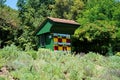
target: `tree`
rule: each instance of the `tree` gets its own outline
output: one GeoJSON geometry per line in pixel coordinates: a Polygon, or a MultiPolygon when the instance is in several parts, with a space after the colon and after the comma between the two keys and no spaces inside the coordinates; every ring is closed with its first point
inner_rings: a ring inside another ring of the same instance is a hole
{"type": "Polygon", "coordinates": [[[42,0],[18,0],[17,4],[19,12],[19,17],[21,18],[22,24],[29,26],[34,26],[34,27],[38,26],[38,25],[45,17],[50,16],[51,9],[51,5],[54,4],[54,0],[44,0],[46,1],[42,0]]]}
{"type": "Polygon", "coordinates": [[[88,43],[89,50],[92,51],[90,50],[94,51],[99,51],[96,49],[97,47],[97,45],[99,45],[98,48],[100,49],[101,46],[101,51],[98,52],[100,52],[105,49],[105,52],[109,50],[109,49],[113,49],[115,45],[117,37],[118,25],[115,23],[119,21],[119,16],[118,16],[119,14],[118,5],[115,5],[120,3],[113,0],[88,0],[86,1],[85,2],[85,8],[82,13],[83,14],[78,15],[78,17],[77,21],[81,24],[81,29],[80,27],[77,31],[76,29],[75,36],[81,41],[85,41],[85,43],[88,43]],[[91,44],[95,42],[95,47],[91,46],[91,44]],[[109,48],[110,46],[111,44],[113,48],[109,48]],[[115,20],[115,15],[117,15],[116,18],[115,20]],[[90,49],[90,47],[91,47],[94,49],[90,49]],[[105,44],[102,44],[103,43],[105,44]]]}
{"type": "Polygon", "coordinates": [[[52,16],[55,17],[63,18],[68,19],[74,19],[75,20],[77,15],[81,13],[81,11],[83,8],[84,4],[82,0],[55,0],[55,5],[53,5],[52,16]]]}
{"type": "Polygon", "coordinates": [[[0,7],[2,7],[6,1],[7,0],[0,0],[0,7]]]}
{"type": "Polygon", "coordinates": [[[97,40],[95,39],[100,40],[106,39],[107,40],[116,38],[116,34],[115,34],[117,29],[116,28],[114,25],[110,24],[110,22],[108,22],[104,20],[105,21],[96,21],[93,23],[87,23],[84,25],[80,27],[82,28],[77,29],[75,33],[76,37],[80,39],[78,40],[82,40],[87,39],[88,41],[97,40]]]}
{"type": "Polygon", "coordinates": [[[113,8],[113,13],[112,11],[113,16],[113,20],[116,22],[116,26],[120,28],[120,9],[119,11],[120,7],[120,2],[116,3],[116,4],[113,8]]]}
{"type": "Polygon", "coordinates": [[[19,26],[20,22],[18,16],[18,12],[15,10],[11,9],[11,8],[6,6],[5,4],[4,7],[1,7],[0,5],[0,48],[5,47],[3,46],[9,45],[13,43],[16,44],[17,42],[16,41],[19,36],[20,36],[20,32],[17,30],[19,30],[19,26]]]}

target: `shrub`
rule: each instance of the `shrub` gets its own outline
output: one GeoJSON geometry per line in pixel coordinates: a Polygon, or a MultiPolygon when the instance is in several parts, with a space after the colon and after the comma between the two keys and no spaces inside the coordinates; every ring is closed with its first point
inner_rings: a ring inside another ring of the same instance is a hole
{"type": "Polygon", "coordinates": [[[25,51],[25,53],[31,56],[32,56],[33,59],[36,59],[37,57],[37,51],[33,50],[27,50],[29,51],[25,51]]]}
{"type": "Polygon", "coordinates": [[[19,56],[17,55],[20,54],[20,50],[13,44],[9,45],[11,46],[7,46],[2,49],[1,49],[0,53],[1,57],[6,59],[9,60],[14,59],[19,56]]]}
{"type": "Polygon", "coordinates": [[[12,63],[8,65],[10,65],[15,69],[25,68],[26,67],[30,68],[31,67],[33,63],[33,59],[32,56],[29,55],[24,53],[22,53],[20,54],[19,55],[16,59],[16,60],[12,61],[12,63]]]}
{"type": "Polygon", "coordinates": [[[7,46],[2,49],[0,49],[0,67],[5,66],[9,66],[9,63],[10,65],[12,61],[15,60],[22,51],[21,51],[13,44],[9,45],[11,46],[7,46]]]}
{"type": "Polygon", "coordinates": [[[119,56],[120,56],[120,52],[118,52],[114,55],[119,56]]]}
{"type": "MultiPolygon", "coordinates": [[[[105,57],[97,53],[91,52],[83,56],[79,55],[74,55],[69,53],[59,52],[54,52],[50,50],[46,49],[40,49],[37,51],[30,50],[26,51],[19,51],[19,52],[15,58],[11,60],[10,64],[8,64],[8,66],[12,66],[14,69],[15,70],[11,70],[9,74],[15,79],[26,80],[63,80],[119,80],[120,76],[120,57],[116,56],[113,56],[105,57]]],[[[9,59],[6,60],[12,59],[7,56],[9,59]]],[[[2,56],[1,59],[4,59],[2,56]]],[[[10,57],[12,57],[11,55],[10,57]]],[[[7,79],[9,80],[9,78],[7,79]]]]}
{"type": "Polygon", "coordinates": [[[5,80],[5,78],[0,77],[0,80],[5,80]]]}

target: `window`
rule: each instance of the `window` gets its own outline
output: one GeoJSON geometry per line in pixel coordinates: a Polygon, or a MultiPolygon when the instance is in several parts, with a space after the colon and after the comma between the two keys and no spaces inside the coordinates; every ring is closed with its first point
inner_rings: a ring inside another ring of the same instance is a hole
{"type": "Polygon", "coordinates": [[[45,47],[45,35],[43,34],[44,35],[40,35],[40,45],[41,47],[45,47]]]}

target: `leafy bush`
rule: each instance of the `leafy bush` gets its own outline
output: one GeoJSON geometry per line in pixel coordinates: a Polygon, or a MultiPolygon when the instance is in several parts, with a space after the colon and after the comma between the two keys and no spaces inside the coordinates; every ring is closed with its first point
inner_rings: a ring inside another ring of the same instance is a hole
{"type": "Polygon", "coordinates": [[[32,56],[33,59],[36,59],[37,57],[37,52],[33,50],[27,50],[29,51],[25,51],[25,53],[31,56],[32,56]]]}
{"type": "Polygon", "coordinates": [[[120,56],[120,52],[118,52],[114,55],[119,56],[120,56]]]}
{"type": "Polygon", "coordinates": [[[0,77],[0,80],[6,80],[4,78],[0,77]]]}
{"type": "Polygon", "coordinates": [[[20,53],[24,51],[20,51],[14,44],[9,45],[11,46],[7,46],[2,49],[0,49],[0,67],[10,65],[8,64],[12,64],[10,63],[17,58],[19,54],[22,54],[20,53]]]}
{"type": "Polygon", "coordinates": [[[28,67],[28,68],[31,67],[32,63],[33,63],[33,59],[32,56],[27,55],[29,54],[22,53],[16,58],[17,59],[11,62],[13,63],[9,64],[15,69],[23,68],[28,67]]]}
{"type": "Polygon", "coordinates": [[[0,56],[3,58],[10,60],[10,59],[14,59],[19,56],[17,55],[20,54],[20,50],[13,44],[9,45],[11,46],[7,46],[0,50],[0,56]]]}

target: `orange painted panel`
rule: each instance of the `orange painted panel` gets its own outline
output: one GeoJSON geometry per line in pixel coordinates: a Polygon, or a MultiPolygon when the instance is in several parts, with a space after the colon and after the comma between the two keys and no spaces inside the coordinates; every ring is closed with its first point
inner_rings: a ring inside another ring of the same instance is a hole
{"type": "Polygon", "coordinates": [[[66,38],[62,38],[62,42],[65,43],[66,43],[66,38]]]}
{"type": "Polygon", "coordinates": [[[62,46],[58,46],[58,50],[62,51],[63,49],[63,47],[62,46]]]}
{"type": "Polygon", "coordinates": [[[55,37],[54,40],[54,42],[58,42],[58,38],[55,37]]]}
{"type": "Polygon", "coordinates": [[[67,51],[71,51],[71,47],[69,46],[67,46],[67,51]]]}

